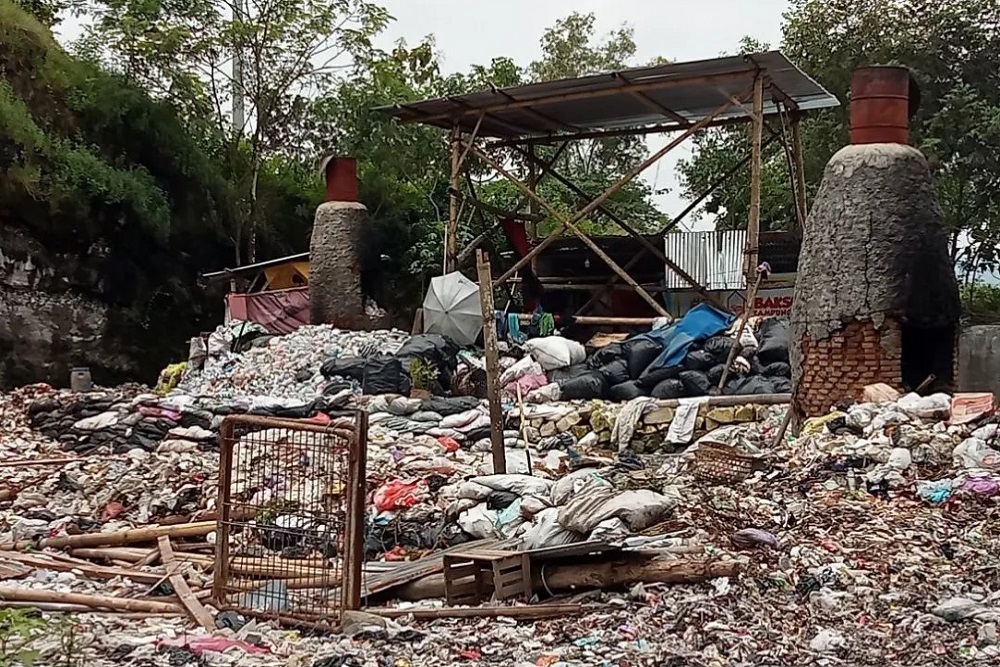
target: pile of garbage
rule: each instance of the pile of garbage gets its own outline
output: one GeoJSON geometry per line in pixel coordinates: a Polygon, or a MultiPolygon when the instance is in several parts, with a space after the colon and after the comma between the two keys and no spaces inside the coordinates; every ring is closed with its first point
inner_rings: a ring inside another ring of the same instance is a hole
{"type": "MultiPolygon", "coordinates": [[[[663,664],[675,659],[702,665],[813,664],[988,664],[1000,659],[1000,601],[995,580],[1000,473],[999,424],[991,396],[900,396],[881,386],[867,401],[806,422],[799,434],[776,439],[785,408],[754,409],[755,419],[717,427],[674,455],[637,453],[635,432],[660,410],[682,407],[628,402],[602,417],[543,419],[569,429],[528,443],[507,474],[496,474],[474,433],[463,442],[442,433],[401,434],[380,418],[369,428],[367,556],[402,583],[385,593],[395,620],[372,614],[351,616],[342,635],[305,637],[273,624],[214,611],[208,598],[213,560],[211,513],[218,456],[211,451],[133,451],[117,459],[104,454],[45,464],[63,448],[29,428],[25,409],[38,388],[0,397],[0,455],[39,463],[0,467],[0,485],[8,498],[0,508],[0,568],[5,601],[69,614],[83,628],[76,649],[87,665],[139,660],[144,664],[288,664],[303,667],[391,664],[663,664]],[[441,548],[481,540],[515,540],[522,548],[599,541],[624,549],[613,563],[590,560],[565,567],[545,566],[534,603],[496,603],[486,619],[451,618],[460,612],[421,597],[438,590],[431,574],[414,581],[406,568],[434,557],[441,548]],[[705,476],[703,451],[725,446],[756,463],[741,478],[722,481],[705,476]],[[142,538],[149,520],[164,526],[183,519],[170,539],[183,568],[171,570],[157,557],[157,540],[122,545],[124,528],[142,538]],[[178,571],[217,625],[191,630],[196,620],[159,581],[178,571]],[[576,606],[573,616],[528,622],[515,620],[521,611],[542,613],[551,599],[576,606]],[[625,444],[608,447],[573,429],[604,420],[625,444]],[[97,610],[137,604],[157,619],[131,619],[97,610]],[[100,543],[100,533],[119,547],[74,548],[69,556],[59,544],[100,543]],[[586,571],[587,583],[561,598],[572,579],[566,572],[586,571]],[[13,550],[26,539],[32,548],[13,550]]],[[[44,664],[54,664],[63,645],[53,630],[37,635],[44,664]]],[[[271,562],[291,556],[261,541],[271,562]]],[[[300,559],[322,556],[319,543],[296,555],[300,559]]],[[[412,420],[425,408],[450,409],[422,401],[406,418],[412,420]]],[[[286,488],[274,479],[273,500],[286,488]]],[[[393,411],[379,402],[373,415],[393,411]]],[[[459,433],[472,422],[448,426],[459,433]]]]}

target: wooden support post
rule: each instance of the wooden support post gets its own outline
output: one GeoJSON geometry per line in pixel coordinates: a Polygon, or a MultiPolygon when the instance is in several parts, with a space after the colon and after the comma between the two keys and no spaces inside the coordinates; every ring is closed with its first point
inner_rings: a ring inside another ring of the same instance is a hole
{"type": "MultiPolygon", "coordinates": [[[[628,284],[660,315],[672,319],[668,312],[625,271],[592,240],[572,221],[568,219],[554,207],[550,205],[528,189],[526,185],[511,174],[497,161],[474,147],[473,150],[498,173],[506,178],[513,184],[541,204],[562,226],[567,227],[628,284]]],[[[595,209],[600,202],[596,200],[592,204],[595,209]]],[[[554,239],[555,233],[545,240],[550,241],[554,239]]],[[[533,253],[529,253],[519,263],[530,257],[533,253]]],[[[534,249],[536,250],[545,245],[544,242],[534,249]]]]}
{"type": "MultiPolygon", "coordinates": [[[[574,223],[582,219],[656,162],[691,136],[710,124],[719,115],[731,107],[732,102],[727,99],[724,103],[655,153],[627,173],[592,202],[568,219],[568,223],[574,223]]],[[[561,214],[557,219],[560,223],[552,233],[500,277],[496,281],[497,285],[502,283],[513,275],[558,238],[563,229],[570,225],[564,224],[567,220],[561,214]]],[[[496,162],[484,156],[483,151],[476,150],[477,154],[495,164],[496,162]]],[[[539,203],[552,211],[543,200],[539,199],[539,203]]]]}
{"type": "Polygon", "coordinates": [[[492,450],[493,474],[506,474],[506,464],[503,433],[503,414],[501,402],[499,382],[499,358],[490,261],[481,249],[476,251],[481,307],[484,329],[483,333],[486,363],[487,389],[491,425],[490,430],[492,450]]]}
{"type": "Polygon", "coordinates": [[[806,185],[803,149],[800,128],[800,120],[797,116],[793,116],[791,122],[792,146],[794,175],[796,203],[797,207],[802,213],[802,218],[803,224],[808,215],[808,208],[806,190],[806,185]]]}
{"type": "Polygon", "coordinates": [[[739,347],[739,341],[746,326],[749,320],[753,315],[756,296],[761,282],[765,275],[765,271],[757,271],[755,279],[753,283],[748,285],[746,296],[746,304],[735,336],[736,342],[730,349],[718,387],[721,391],[725,385],[725,383],[728,378],[730,369],[739,347]]]}
{"type": "Polygon", "coordinates": [[[763,100],[764,78],[763,73],[758,73],[754,80],[753,95],[752,143],[751,172],[751,185],[749,215],[745,255],[744,274],[746,278],[746,285],[749,287],[753,281],[758,263],[758,253],[760,226],[760,211],[762,159],[763,107],[763,100]]]}
{"type": "MultiPolygon", "coordinates": [[[[539,180],[538,165],[534,146],[527,146],[528,164],[529,171],[528,180],[528,187],[532,192],[537,194],[537,185],[539,180]]],[[[540,213],[537,201],[529,197],[528,203],[529,207],[529,213],[535,216],[540,213]]],[[[537,222],[532,222],[528,229],[528,237],[533,240],[537,238],[538,232],[538,227],[537,222]]]]}
{"type": "Polygon", "coordinates": [[[452,130],[450,137],[451,159],[450,185],[451,191],[449,195],[449,216],[445,241],[445,253],[444,270],[446,274],[457,269],[458,239],[459,198],[457,194],[459,187],[461,152],[462,145],[460,129],[456,125],[452,130]]]}

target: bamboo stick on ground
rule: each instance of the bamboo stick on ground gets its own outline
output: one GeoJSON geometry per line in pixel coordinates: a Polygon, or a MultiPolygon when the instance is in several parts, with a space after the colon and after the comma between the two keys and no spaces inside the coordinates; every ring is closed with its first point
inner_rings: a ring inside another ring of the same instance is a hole
{"type": "Polygon", "coordinates": [[[184,613],[183,607],[174,603],[154,602],[138,599],[68,593],[62,593],[51,591],[2,586],[0,590],[0,607],[9,601],[16,602],[50,603],[80,605],[92,609],[107,609],[131,612],[144,612],[169,614],[184,613]]]}
{"type": "Polygon", "coordinates": [[[415,619],[464,618],[502,617],[515,618],[522,620],[535,620],[549,618],[555,618],[585,612],[585,607],[580,604],[541,604],[537,605],[508,607],[451,607],[418,609],[366,609],[365,612],[388,618],[397,618],[411,616],[415,619]]]}
{"type": "MultiPolygon", "coordinates": [[[[533,572],[533,586],[536,590],[561,591],[588,588],[599,589],[624,587],[640,583],[697,583],[720,577],[736,576],[742,568],[741,563],[736,561],[653,560],[646,558],[634,557],[617,559],[594,563],[568,563],[535,568],[533,572]]],[[[444,574],[436,574],[402,586],[396,591],[398,599],[412,601],[445,597],[444,574]]]]}
{"type": "Polygon", "coordinates": [[[216,629],[215,620],[194,595],[180,571],[180,563],[176,558],[171,545],[169,536],[162,536],[157,540],[162,560],[167,569],[170,583],[179,599],[191,617],[207,631],[211,633],[216,629]]]}
{"type": "Polygon", "coordinates": [[[0,543],[0,549],[9,550],[18,550],[32,548],[98,547],[145,543],[155,541],[161,536],[177,538],[184,537],[204,536],[216,530],[216,521],[206,521],[172,526],[153,526],[110,533],[99,533],[42,539],[37,542],[30,540],[23,540],[16,543],[0,543]]]}
{"type": "Polygon", "coordinates": [[[75,570],[90,578],[103,579],[127,578],[140,583],[154,583],[159,581],[162,575],[160,574],[129,569],[71,563],[15,552],[0,552],[0,557],[21,563],[35,568],[51,570],[57,572],[70,572],[75,570]]]}

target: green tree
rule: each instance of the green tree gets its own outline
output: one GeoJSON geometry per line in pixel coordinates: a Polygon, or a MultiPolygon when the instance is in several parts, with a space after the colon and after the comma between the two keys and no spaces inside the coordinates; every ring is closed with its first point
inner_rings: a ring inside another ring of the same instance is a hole
{"type": "Polygon", "coordinates": [[[96,19],[81,48],[193,116],[213,118],[221,135],[233,137],[228,152],[240,194],[241,214],[232,234],[237,260],[255,261],[257,253],[257,235],[263,215],[257,199],[264,166],[275,157],[300,158],[303,152],[293,129],[300,127],[305,116],[312,112],[311,97],[336,85],[372,49],[371,38],[385,27],[390,18],[381,6],[360,0],[161,0],[89,0],[81,10],[96,19]]]}
{"type": "MultiPolygon", "coordinates": [[[[826,161],[848,141],[848,101],[852,70],[863,65],[898,64],[910,67],[921,87],[921,108],[911,123],[911,141],[928,155],[934,170],[956,263],[971,271],[998,266],[997,244],[1000,239],[1000,206],[995,197],[1000,171],[994,146],[1000,141],[1000,88],[996,74],[1000,69],[1000,6],[992,0],[831,0],[794,0],[784,18],[782,51],[842,101],[842,107],[805,117],[802,127],[809,198],[816,193],[826,161]],[[969,242],[963,250],[961,241],[967,237],[969,242]]],[[[697,139],[697,155],[680,166],[684,191],[690,198],[696,196],[750,148],[745,127],[706,132],[697,139]]],[[[795,223],[785,157],[777,150],[763,164],[762,227],[785,230],[795,223]]],[[[748,169],[740,177],[708,199],[704,211],[716,215],[719,228],[734,228],[746,225],[748,169]]]]}

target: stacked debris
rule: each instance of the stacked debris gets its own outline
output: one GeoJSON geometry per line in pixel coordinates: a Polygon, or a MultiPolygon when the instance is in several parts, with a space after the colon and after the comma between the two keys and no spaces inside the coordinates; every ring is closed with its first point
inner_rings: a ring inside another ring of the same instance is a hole
{"type": "MultiPolygon", "coordinates": [[[[877,387],[870,401],[806,422],[800,435],[774,442],[783,410],[768,411],[764,420],[719,427],[677,457],[636,455],[630,448],[614,455],[580,437],[572,446],[528,447],[533,474],[492,475],[486,453],[464,448],[446,437],[423,434],[397,438],[373,424],[368,454],[369,558],[365,580],[371,599],[413,599],[348,617],[343,636],[305,638],[231,612],[216,612],[209,601],[213,555],[211,511],[217,461],[211,452],[135,452],[119,461],[103,456],[46,464],[61,448],[26,426],[26,395],[15,394],[0,401],[0,453],[12,464],[0,466],[0,483],[12,499],[0,508],[0,588],[6,604],[70,614],[89,629],[77,638],[82,661],[100,666],[104,656],[156,665],[199,660],[256,664],[339,665],[384,663],[442,665],[486,660],[511,664],[662,664],[664,655],[683,655],[700,664],[759,665],[761,656],[780,664],[834,663],[935,665],[1000,658],[996,628],[1000,614],[993,578],[1000,456],[995,408],[982,397],[901,396],[877,387]],[[471,550],[508,541],[524,546],[611,543],[608,554],[547,564],[530,584],[540,603],[507,602],[456,610],[424,599],[445,596],[440,549],[471,550]],[[721,447],[731,447],[728,461],[754,460],[755,464],[723,479],[714,468],[721,447]],[[141,621],[112,616],[118,610],[160,615],[163,620],[141,621]],[[486,622],[452,616],[508,616],[486,622]],[[580,598],[581,587],[606,589],[580,598]]],[[[37,647],[50,663],[62,648],[57,631],[39,632],[37,647]]],[[[285,556],[264,551],[272,565],[285,556]]]]}

